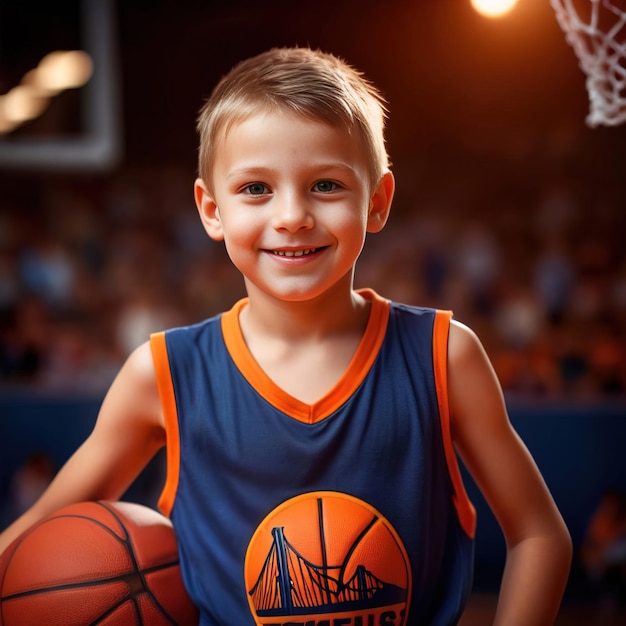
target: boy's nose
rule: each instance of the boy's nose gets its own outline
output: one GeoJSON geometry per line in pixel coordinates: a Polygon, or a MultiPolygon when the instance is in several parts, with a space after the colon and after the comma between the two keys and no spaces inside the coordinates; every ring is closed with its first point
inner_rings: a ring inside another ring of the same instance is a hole
{"type": "Polygon", "coordinates": [[[312,228],[314,221],[313,216],[309,202],[305,199],[295,194],[286,194],[275,199],[272,221],[273,227],[278,230],[283,229],[292,232],[305,228],[312,228]]]}

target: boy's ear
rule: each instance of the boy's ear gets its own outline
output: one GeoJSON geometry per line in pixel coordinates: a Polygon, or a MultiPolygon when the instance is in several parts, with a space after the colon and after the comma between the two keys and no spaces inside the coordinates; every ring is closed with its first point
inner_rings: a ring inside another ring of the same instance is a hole
{"type": "Polygon", "coordinates": [[[212,194],[208,190],[204,182],[201,178],[197,178],[194,184],[194,196],[199,215],[207,234],[215,241],[220,241],[224,238],[222,226],[218,208],[212,194]]]}
{"type": "Polygon", "coordinates": [[[395,180],[391,171],[387,171],[382,177],[378,185],[370,199],[367,227],[367,231],[373,233],[379,232],[385,225],[389,215],[395,188],[395,180]]]}

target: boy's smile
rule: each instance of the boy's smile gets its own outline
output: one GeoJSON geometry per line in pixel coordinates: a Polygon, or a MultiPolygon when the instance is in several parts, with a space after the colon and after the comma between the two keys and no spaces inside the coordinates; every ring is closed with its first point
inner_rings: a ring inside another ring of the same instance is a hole
{"type": "Polygon", "coordinates": [[[212,177],[212,192],[199,180],[196,187],[196,197],[205,227],[212,238],[224,241],[231,259],[245,277],[248,290],[258,290],[281,300],[302,301],[317,297],[333,287],[352,289],[353,266],[361,251],[367,230],[376,231],[383,227],[391,198],[381,201],[377,190],[371,197],[366,152],[359,135],[343,128],[288,112],[278,110],[253,116],[233,125],[222,136],[217,147],[212,177]]]}
{"type": "Polygon", "coordinates": [[[274,250],[273,253],[277,255],[292,258],[297,257],[308,256],[317,252],[322,249],[318,248],[309,248],[302,250],[274,250]]]}

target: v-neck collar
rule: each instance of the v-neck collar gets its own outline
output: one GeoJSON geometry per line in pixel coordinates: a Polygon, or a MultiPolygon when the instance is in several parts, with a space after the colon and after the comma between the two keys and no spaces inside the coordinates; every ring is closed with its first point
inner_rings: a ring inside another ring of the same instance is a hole
{"type": "Polygon", "coordinates": [[[363,381],[370,369],[378,354],[386,332],[390,306],[388,301],[369,289],[359,290],[359,294],[371,302],[371,309],[365,332],[349,365],[334,387],[313,404],[306,403],[292,396],[276,384],[262,369],[249,350],[242,333],[239,321],[240,312],[248,304],[248,297],[239,301],[221,317],[222,332],[227,349],[237,368],[256,391],[270,404],[294,419],[306,423],[314,423],[322,420],[332,414],[348,400],[363,381]]]}

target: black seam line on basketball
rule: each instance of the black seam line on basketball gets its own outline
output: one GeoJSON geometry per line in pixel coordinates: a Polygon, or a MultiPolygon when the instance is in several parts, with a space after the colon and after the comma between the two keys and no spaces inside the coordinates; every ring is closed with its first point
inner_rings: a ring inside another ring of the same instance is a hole
{"type": "MultiPolygon", "coordinates": [[[[119,525],[123,528],[125,536],[124,542],[133,562],[134,568],[134,573],[140,577],[142,587],[146,593],[150,596],[155,604],[160,608],[163,613],[172,624],[176,624],[175,623],[159,602],[150,589],[145,577],[143,573],[148,573],[151,571],[159,571],[157,570],[140,570],[133,543],[130,538],[130,534],[123,521],[117,513],[115,509],[105,501],[100,500],[96,503],[109,512],[117,521],[119,525]]],[[[137,610],[139,610],[136,605],[137,610]]]]}
{"type": "Polygon", "coordinates": [[[143,626],[143,620],[141,615],[139,611],[137,611],[137,604],[132,596],[127,595],[119,601],[112,606],[108,608],[105,612],[100,615],[93,621],[89,622],[88,626],[97,626],[109,617],[122,606],[127,602],[131,601],[134,603],[137,615],[136,616],[139,620],[140,626],[143,626]]]}
{"type": "Polygon", "coordinates": [[[142,588],[147,589],[148,585],[143,574],[141,571],[135,551],[134,546],[131,540],[129,531],[115,509],[105,501],[100,500],[96,503],[109,512],[117,521],[124,531],[125,538],[123,543],[126,545],[128,553],[132,560],[134,573],[139,575],[141,579],[142,588]]]}
{"type": "Polygon", "coordinates": [[[135,598],[131,596],[126,596],[94,620],[87,625],[90,626],[97,626],[107,619],[116,611],[127,602],[131,602],[134,606],[135,612],[135,616],[138,620],[139,626],[144,626],[144,620],[141,611],[135,598]]]}
{"type": "Polygon", "coordinates": [[[96,504],[100,506],[109,512],[122,528],[124,533],[124,537],[123,541],[127,544],[130,549],[130,553],[135,563],[136,561],[134,550],[132,550],[132,544],[130,541],[130,536],[129,532],[121,518],[117,513],[114,508],[109,505],[103,501],[97,501],[96,504]]]}
{"type": "Polygon", "coordinates": [[[120,525],[124,533],[124,537],[120,537],[115,531],[102,522],[86,515],[82,514],[69,514],[56,515],[53,519],[84,519],[96,525],[119,542],[128,545],[129,541],[128,532],[125,527],[117,517],[115,517],[116,520],[120,525]]]}
{"type": "Polygon", "coordinates": [[[129,597],[127,596],[108,609],[93,621],[88,624],[88,626],[96,626],[101,623],[109,617],[116,611],[125,603],[129,600],[129,597]]]}
{"type": "MultiPolygon", "coordinates": [[[[111,607],[104,613],[88,624],[88,626],[97,626],[105,621],[122,606],[129,601],[134,605],[135,613],[139,626],[149,626],[145,621],[138,602],[136,598],[132,596],[127,596],[111,607]]],[[[177,622],[168,614],[152,594],[150,594],[154,603],[161,611],[163,615],[172,626],[177,626],[177,622]]]]}
{"type": "Polygon", "coordinates": [[[114,508],[104,501],[97,501],[97,504],[107,510],[113,516],[124,531],[125,538],[124,541],[127,547],[133,562],[135,572],[141,574],[133,543],[130,538],[130,534],[122,519],[117,513],[114,508]]]}
{"type": "MultiPolygon", "coordinates": [[[[116,611],[127,602],[131,602],[135,610],[135,616],[138,620],[139,626],[146,626],[142,612],[136,596],[131,594],[126,596],[119,601],[98,617],[94,621],[90,622],[88,626],[97,626],[105,621],[116,611]]],[[[177,626],[177,622],[171,617],[155,596],[151,589],[146,589],[146,592],[150,597],[153,603],[160,610],[162,614],[172,626],[177,626]]]]}
{"type": "MultiPolygon", "coordinates": [[[[91,580],[37,588],[24,591],[8,595],[2,596],[1,602],[13,600],[32,595],[78,588],[85,587],[105,585],[114,582],[122,582],[126,580],[131,576],[139,574],[143,577],[144,574],[149,574],[173,567],[179,567],[179,561],[176,560],[156,566],[149,567],[139,571],[132,571],[112,577],[91,580]]],[[[144,588],[148,591],[148,587],[144,584],[144,588]]]]}

